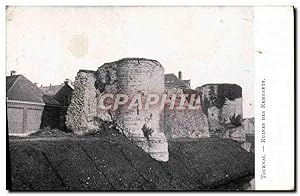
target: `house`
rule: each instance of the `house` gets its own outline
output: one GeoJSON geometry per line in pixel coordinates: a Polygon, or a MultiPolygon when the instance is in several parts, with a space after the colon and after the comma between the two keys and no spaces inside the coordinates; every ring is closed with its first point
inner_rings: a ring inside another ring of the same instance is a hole
{"type": "Polygon", "coordinates": [[[40,89],[44,94],[49,96],[53,98],[61,104],[59,105],[65,106],[63,107],[68,107],[70,104],[74,87],[70,79],[66,79],[63,84],[57,85],[51,85],[50,83],[50,86],[41,86],[40,89]]]}
{"type": "Polygon", "coordinates": [[[173,73],[169,74],[165,74],[165,84],[166,88],[176,88],[185,89],[189,89],[191,85],[190,84],[190,80],[182,80],[182,73],[180,70],[178,73],[178,77],[174,74],[173,73]]]}
{"type": "MultiPolygon", "coordinates": [[[[201,108],[194,110],[185,110],[169,109],[170,103],[167,103],[164,109],[164,128],[166,136],[169,140],[186,137],[187,138],[204,138],[209,137],[209,130],[207,118],[203,113],[201,108]]],[[[178,78],[174,73],[169,74],[165,74],[165,90],[169,97],[169,100],[175,93],[177,96],[175,102],[175,109],[180,103],[182,94],[188,95],[185,102],[186,105],[190,104],[190,102],[192,95],[196,95],[195,99],[193,103],[194,106],[200,103],[195,100],[199,99],[200,102],[200,97],[198,92],[192,89],[191,88],[191,80],[182,80],[182,73],[180,70],[178,73],[178,78]]]]}
{"type": "Polygon", "coordinates": [[[250,118],[247,118],[243,120],[243,129],[244,129],[246,134],[250,135],[254,135],[255,133],[255,121],[254,117],[250,118]]]}
{"type": "Polygon", "coordinates": [[[7,109],[8,131],[9,135],[26,135],[34,132],[44,127],[49,126],[52,128],[56,128],[59,127],[60,119],[60,110],[61,106],[59,102],[54,99],[50,96],[46,95],[34,84],[23,75],[16,75],[14,71],[12,71],[10,76],[6,76],[6,97],[7,109]]]}
{"type": "Polygon", "coordinates": [[[252,118],[248,118],[243,121],[243,128],[245,132],[246,140],[247,143],[251,144],[250,151],[254,152],[255,140],[255,119],[253,116],[252,118]]]}
{"type": "Polygon", "coordinates": [[[70,79],[66,79],[63,83],[59,85],[41,86],[40,89],[44,94],[52,98],[57,101],[60,105],[61,106],[60,123],[60,129],[63,130],[67,130],[67,128],[65,124],[67,111],[69,106],[71,102],[72,96],[74,89],[74,87],[70,79]]]}

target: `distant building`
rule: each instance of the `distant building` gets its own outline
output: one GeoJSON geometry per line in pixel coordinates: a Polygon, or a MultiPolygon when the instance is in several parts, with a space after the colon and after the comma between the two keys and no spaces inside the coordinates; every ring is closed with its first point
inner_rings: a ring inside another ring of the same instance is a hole
{"type": "Polygon", "coordinates": [[[40,87],[44,94],[49,96],[56,100],[60,104],[61,108],[60,121],[60,126],[59,126],[61,130],[67,130],[66,123],[65,125],[67,111],[69,106],[71,102],[72,96],[74,89],[74,87],[70,79],[66,79],[61,85],[53,85],[40,87]]]}
{"type": "Polygon", "coordinates": [[[190,80],[182,80],[182,72],[180,71],[179,70],[178,77],[174,74],[173,73],[169,74],[165,74],[165,84],[166,88],[172,88],[189,89],[191,87],[190,82],[190,80]]]}
{"type": "Polygon", "coordinates": [[[247,118],[242,120],[242,122],[241,126],[228,128],[229,138],[241,142],[244,149],[248,151],[254,152],[255,140],[254,136],[255,134],[255,121],[254,117],[250,118],[247,118]]]}
{"type": "Polygon", "coordinates": [[[250,151],[254,152],[255,140],[255,120],[253,116],[252,118],[248,118],[244,120],[242,125],[245,132],[246,140],[246,144],[247,142],[250,146],[250,151]]]}
{"type": "Polygon", "coordinates": [[[7,109],[8,131],[10,135],[25,135],[36,131],[40,128],[48,126],[53,127],[59,127],[60,106],[59,102],[49,96],[44,94],[38,87],[22,75],[15,75],[15,72],[11,72],[11,76],[6,76],[6,95],[7,109]]]}
{"type": "Polygon", "coordinates": [[[244,119],[242,125],[243,125],[243,129],[244,129],[246,134],[250,135],[254,135],[255,133],[255,120],[253,116],[252,118],[248,118],[244,119]]]}
{"type": "Polygon", "coordinates": [[[73,87],[70,80],[66,80],[63,84],[59,85],[42,87],[38,88],[36,82],[35,84],[22,75],[15,75],[15,71],[12,71],[10,76],[6,76],[6,94],[8,127],[9,135],[26,135],[37,131],[41,128],[46,127],[57,128],[62,130],[66,130],[65,121],[65,116],[72,97],[73,87]]]}
{"type": "Polygon", "coordinates": [[[40,90],[42,90],[44,94],[50,96],[60,103],[60,105],[67,107],[70,105],[73,91],[74,89],[74,87],[70,79],[66,79],[63,84],[58,85],[42,86],[41,85],[40,90]]]}

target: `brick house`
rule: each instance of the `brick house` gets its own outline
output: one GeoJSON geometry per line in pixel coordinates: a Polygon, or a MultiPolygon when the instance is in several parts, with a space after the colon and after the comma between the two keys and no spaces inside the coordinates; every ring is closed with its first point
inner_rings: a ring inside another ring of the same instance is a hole
{"type": "Polygon", "coordinates": [[[44,95],[42,91],[38,87],[25,77],[22,75],[13,75],[6,77],[6,97],[7,109],[8,131],[9,135],[26,135],[35,132],[41,128],[48,126],[54,128],[58,126],[60,111],[61,106],[60,106],[59,102],[47,95],[44,95]]]}
{"type": "Polygon", "coordinates": [[[12,71],[11,76],[6,76],[6,92],[7,114],[8,131],[9,135],[26,135],[37,131],[41,128],[47,127],[56,128],[63,130],[65,129],[65,116],[67,108],[70,103],[73,87],[65,82],[64,85],[58,85],[54,88],[43,87],[42,89],[22,75],[16,75],[12,71]]]}

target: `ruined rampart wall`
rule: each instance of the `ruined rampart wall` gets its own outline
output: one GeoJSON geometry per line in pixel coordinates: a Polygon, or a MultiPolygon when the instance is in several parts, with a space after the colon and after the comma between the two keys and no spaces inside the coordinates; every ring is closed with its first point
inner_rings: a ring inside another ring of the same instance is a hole
{"type": "Polygon", "coordinates": [[[108,121],[113,120],[121,127],[124,134],[154,158],[161,161],[168,161],[168,144],[163,129],[163,110],[158,105],[152,106],[148,109],[141,108],[134,106],[132,110],[128,110],[128,104],[123,105],[119,105],[118,110],[110,109],[104,109],[100,108],[101,100],[105,94],[127,94],[129,98],[129,104],[134,95],[140,94],[144,103],[148,94],[155,94],[160,95],[164,93],[164,70],[158,61],[139,58],[128,58],[111,63],[107,63],[100,67],[94,73],[90,72],[87,73],[83,72],[78,72],[75,82],[75,88],[70,107],[68,108],[67,125],[71,129],[76,133],[88,132],[89,128],[94,129],[99,125],[99,121],[108,121]]]}
{"type": "MultiPolygon", "coordinates": [[[[176,109],[170,109],[170,104],[167,103],[164,112],[164,127],[165,133],[168,139],[169,140],[173,139],[186,137],[187,138],[201,138],[210,137],[209,132],[208,119],[206,115],[202,111],[201,103],[200,96],[195,90],[189,89],[184,89],[169,87],[166,88],[166,93],[171,97],[174,93],[178,96],[185,94],[190,95],[195,94],[195,100],[194,105],[198,107],[198,109],[186,109],[182,110],[176,109]]],[[[176,102],[178,103],[180,100],[179,96],[176,102]]],[[[190,104],[188,97],[186,103],[190,104]]]]}
{"type": "Polygon", "coordinates": [[[75,133],[80,135],[88,132],[89,131],[97,129],[97,125],[95,124],[94,117],[97,116],[96,107],[96,100],[95,98],[96,94],[96,90],[94,84],[96,80],[94,76],[94,71],[80,70],[77,74],[74,84],[74,89],[72,98],[71,103],[68,109],[66,119],[66,123],[67,127],[75,133]]]}
{"type": "Polygon", "coordinates": [[[66,125],[77,134],[82,134],[92,131],[101,129],[102,123],[108,121],[113,121],[117,123],[124,135],[133,141],[154,158],[161,161],[168,161],[168,146],[166,135],[168,139],[183,137],[188,137],[197,138],[214,136],[215,135],[223,137],[222,134],[229,134],[228,130],[240,126],[243,118],[242,103],[242,88],[234,84],[210,84],[199,87],[195,90],[189,89],[171,88],[165,87],[164,74],[164,69],[158,61],[139,58],[127,58],[114,62],[105,64],[101,66],[95,71],[81,70],[77,74],[74,86],[74,90],[71,103],[68,109],[66,120],[66,125]],[[151,106],[145,110],[146,97],[150,94],[161,95],[165,93],[170,95],[175,94],[191,94],[195,93],[200,97],[200,101],[194,104],[200,104],[199,109],[193,110],[186,109],[182,110],[172,109],[170,110],[167,103],[164,108],[157,104],[151,106]],[[127,104],[119,105],[117,109],[105,109],[101,108],[103,97],[107,94],[126,94],[129,98],[127,104]],[[127,108],[136,94],[141,96],[142,105],[133,106],[131,110],[127,108]]]}

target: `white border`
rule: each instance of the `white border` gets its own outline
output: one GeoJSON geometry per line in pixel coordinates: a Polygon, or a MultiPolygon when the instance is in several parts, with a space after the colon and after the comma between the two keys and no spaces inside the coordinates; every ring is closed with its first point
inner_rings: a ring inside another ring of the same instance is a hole
{"type": "MultiPolygon", "coordinates": [[[[294,5],[299,8],[300,4],[298,0],[275,0],[271,1],[267,0],[204,0],[200,1],[196,0],[180,0],[182,1],[174,0],[168,0],[164,1],[154,0],[145,1],[139,0],[127,0],[123,1],[119,0],[112,0],[108,1],[98,0],[71,0],[67,1],[57,0],[48,1],[30,0],[5,0],[1,2],[0,16],[1,16],[0,28],[2,31],[0,38],[0,42],[2,47],[0,49],[1,54],[0,59],[2,63],[1,70],[0,72],[2,80],[0,80],[2,88],[1,90],[0,97],[3,101],[0,101],[0,108],[3,108],[1,114],[1,127],[2,133],[0,142],[2,146],[1,147],[0,154],[3,159],[1,162],[1,171],[2,177],[0,180],[1,193],[9,193],[5,190],[6,184],[6,179],[5,175],[6,171],[6,164],[5,160],[6,152],[5,129],[6,124],[5,103],[5,80],[3,79],[5,76],[5,36],[5,5],[44,5],[42,6],[51,5],[129,5],[127,6],[134,5],[195,5],[204,6],[217,5],[228,5],[252,6],[265,5],[294,5]]],[[[299,26],[299,19],[297,22],[297,26],[299,26]]],[[[299,140],[299,133],[297,138],[299,140]]],[[[56,195],[61,193],[55,193],[56,195]]],[[[154,194],[160,194],[159,192],[154,194]]],[[[298,49],[297,55],[299,51],[298,49]]],[[[299,188],[299,182],[298,185],[299,188]]]]}
{"type": "Polygon", "coordinates": [[[256,190],[294,190],[294,84],[294,40],[293,36],[294,32],[293,7],[257,7],[254,11],[255,43],[255,141],[255,180],[256,190]],[[265,80],[265,109],[261,109],[262,97],[262,80],[265,80]],[[262,179],[262,158],[265,154],[265,166],[266,178],[262,179]],[[262,123],[265,122],[265,139],[266,143],[261,143],[262,135],[262,123]],[[265,120],[262,120],[262,110],[265,110],[265,120]]]}

